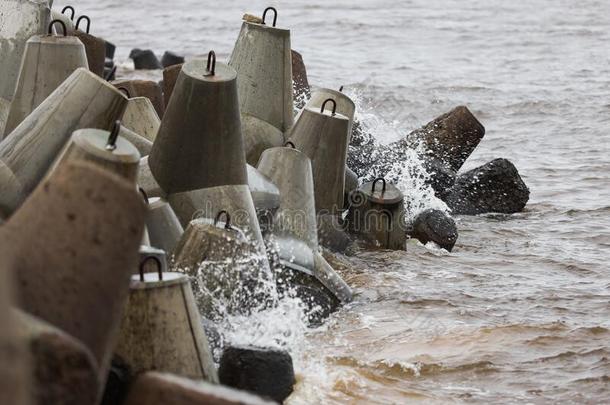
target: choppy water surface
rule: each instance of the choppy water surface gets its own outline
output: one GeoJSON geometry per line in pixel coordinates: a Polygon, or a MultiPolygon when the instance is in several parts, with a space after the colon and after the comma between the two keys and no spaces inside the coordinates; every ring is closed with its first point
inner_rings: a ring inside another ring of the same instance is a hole
{"type": "MultiPolygon", "coordinates": [[[[610,157],[610,1],[533,0],[529,1],[477,0],[348,1],[292,0],[274,2],[279,10],[279,26],[292,28],[293,47],[303,53],[312,84],[336,88],[343,85],[358,98],[360,111],[382,143],[393,140],[459,104],[467,104],[487,128],[487,136],[467,164],[467,169],[501,156],[515,162],[533,193],[525,213],[459,218],[460,238],[453,254],[411,243],[408,252],[362,250],[332,260],[356,292],[356,301],[319,330],[305,331],[295,306],[290,304],[256,319],[239,319],[247,333],[234,332],[233,340],[254,339],[257,343],[281,342],[294,354],[300,381],[290,403],[403,403],[407,402],[470,403],[610,403],[610,157]]],[[[92,16],[92,32],[109,38],[119,46],[118,58],[124,60],[132,47],[151,48],[160,54],[167,48],[193,57],[214,49],[226,59],[236,39],[244,11],[259,13],[269,4],[260,1],[152,0],[110,1],[84,0],[74,2],[78,12],[92,16]]]]}

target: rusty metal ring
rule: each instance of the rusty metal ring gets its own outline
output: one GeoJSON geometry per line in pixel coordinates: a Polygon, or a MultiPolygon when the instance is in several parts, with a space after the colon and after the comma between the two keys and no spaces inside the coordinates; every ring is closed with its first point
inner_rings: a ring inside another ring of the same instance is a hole
{"type": "Polygon", "coordinates": [[[87,21],[87,27],[85,32],[88,34],[89,34],[90,28],[90,22],[91,22],[90,18],[86,15],[83,15],[78,18],[76,23],[75,28],[77,30],[79,29],[80,21],[84,19],[87,21]]]}
{"type": "Polygon", "coordinates": [[[116,90],[122,91],[128,97],[126,98],[131,98],[131,96],[129,90],[125,87],[121,86],[116,88],[118,89],[116,90]]]}
{"type": "Polygon", "coordinates": [[[75,16],[75,10],[73,6],[67,5],[62,9],[61,14],[66,14],[64,13],[68,10],[72,11],[71,12],[70,20],[73,21],[75,16]]]}
{"type": "Polygon", "coordinates": [[[211,72],[211,75],[215,75],[216,60],[216,56],[215,51],[211,50],[208,55],[207,64],[207,70],[211,72]]]}
{"type": "Polygon", "coordinates": [[[160,260],[156,257],[154,256],[148,256],[142,261],[141,261],[139,269],[140,279],[141,283],[145,281],[144,276],[144,268],[146,264],[149,260],[152,260],[156,262],[159,281],[163,280],[162,264],[160,260]]]}
{"type": "Polygon", "coordinates": [[[121,120],[116,120],[111,131],[109,136],[107,142],[105,149],[109,151],[114,151],[116,148],[116,142],[118,138],[119,133],[121,124],[121,120]]]}
{"type": "Polygon", "coordinates": [[[287,141],[284,145],[284,147],[288,147],[289,145],[292,149],[296,149],[296,148],[295,144],[291,141],[287,141]]]}
{"type": "Polygon", "coordinates": [[[62,20],[56,19],[52,21],[51,21],[48,28],[48,34],[51,35],[52,35],[53,31],[53,26],[55,23],[59,23],[62,26],[63,30],[64,37],[67,36],[67,29],[66,25],[62,20]]]}
{"type": "Polygon", "coordinates": [[[331,98],[330,98],[326,100],[322,104],[320,112],[323,113],[324,113],[326,105],[328,102],[332,102],[333,106],[332,113],[333,116],[337,114],[336,113],[337,104],[335,100],[331,98]]]}
{"type": "Polygon", "coordinates": [[[382,192],[383,194],[386,190],[386,181],[384,178],[380,177],[373,181],[372,188],[372,193],[376,192],[375,191],[376,185],[380,180],[382,183],[382,192]]]}
{"type": "Polygon", "coordinates": [[[225,229],[231,229],[231,217],[229,213],[225,210],[219,211],[215,218],[214,222],[214,226],[216,226],[220,220],[220,219],[224,213],[225,217],[225,229]]]}
{"type": "Polygon", "coordinates": [[[267,7],[264,11],[263,13],[262,22],[263,25],[266,25],[265,20],[266,20],[266,16],[268,11],[272,11],[274,12],[273,27],[276,27],[277,19],[278,15],[277,10],[273,7],[267,7]]]}

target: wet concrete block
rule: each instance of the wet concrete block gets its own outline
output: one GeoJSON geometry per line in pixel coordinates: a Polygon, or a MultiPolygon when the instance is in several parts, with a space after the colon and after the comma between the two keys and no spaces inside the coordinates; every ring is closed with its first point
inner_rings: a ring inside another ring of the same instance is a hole
{"type": "Polygon", "coordinates": [[[412,226],[412,230],[409,232],[411,237],[417,239],[422,243],[434,242],[442,248],[451,252],[458,238],[458,230],[455,221],[446,213],[442,211],[434,209],[428,209],[419,214],[415,219],[412,226]]]}

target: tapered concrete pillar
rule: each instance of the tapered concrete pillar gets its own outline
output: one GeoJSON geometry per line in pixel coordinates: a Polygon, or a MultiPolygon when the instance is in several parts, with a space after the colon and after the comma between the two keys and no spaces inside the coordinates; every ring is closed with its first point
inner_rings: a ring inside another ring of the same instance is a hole
{"type": "Polygon", "coordinates": [[[161,187],[156,180],[151,171],[148,162],[148,156],[146,156],[141,159],[139,167],[138,178],[138,184],[143,190],[149,198],[157,197],[167,199],[167,194],[161,187]]]}
{"type": "Polygon", "coordinates": [[[19,124],[79,67],[87,68],[87,58],[84,45],[77,37],[67,36],[67,28],[61,21],[55,20],[49,25],[49,35],[36,35],[29,39],[26,44],[22,62],[15,92],[8,116],[4,132],[5,137],[19,124]],[[58,30],[60,35],[52,35],[51,30],[55,26],[58,30]]]}
{"type": "Polygon", "coordinates": [[[188,277],[181,273],[167,272],[165,266],[155,257],[142,259],[140,266],[140,274],[132,276],[129,297],[122,320],[119,340],[114,353],[128,365],[133,374],[154,370],[173,373],[186,377],[217,382],[218,379],[201,319],[195,301],[188,277]],[[144,273],[144,267],[148,259],[156,263],[156,272],[144,273]]]}
{"type": "Polygon", "coordinates": [[[20,308],[58,327],[81,341],[91,350],[99,365],[101,382],[105,379],[120,323],[122,309],[127,298],[130,275],[137,269],[138,251],[144,226],[145,206],[134,186],[122,178],[89,162],[77,162],[62,165],[34,191],[22,206],[0,229],[0,253],[15,276],[20,308]]]}
{"type": "Polygon", "coordinates": [[[157,135],[161,122],[157,114],[151,101],[146,97],[134,97],[129,99],[122,120],[122,124],[127,128],[150,141],[153,142],[157,135]]]}
{"type": "Polygon", "coordinates": [[[134,145],[142,157],[145,157],[149,155],[152,149],[152,142],[144,137],[133,131],[121,125],[119,136],[125,139],[134,145]]]}
{"type": "Polygon", "coordinates": [[[276,212],[280,205],[280,192],[277,186],[266,176],[257,169],[250,165],[247,165],[248,185],[251,193],[255,208],[259,217],[268,213],[273,214],[276,212]]]}
{"type": "Polygon", "coordinates": [[[148,161],[151,170],[155,178],[164,190],[170,194],[218,186],[247,184],[246,166],[240,122],[237,94],[236,72],[229,66],[215,61],[215,56],[212,51],[207,59],[195,59],[184,64],[179,76],[148,161]]]}
{"type": "Polygon", "coordinates": [[[169,105],[170,100],[178,77],[183,65],[183,63],[167,67],[163,71],[163,94],[165,105],[169,105]]]}
{"type": "Polygon", "coordinates": [[[76,21],[75,28],[73,32],[74,36],[78,37],[85,46],[89,68],[89,70],[100,77],[104,77],[104,65],[105,61],[106,45],[104,40],[90,34],[90,28],[91,22],[89,17],[85,15],[81,15],[76,21]]]}
{"type": "Polygon", "coordinates": [[[320,109],[305,107],[291,132],[290,141],[311,159],[313,172],[316,208],[317,212],[336,213],[343,209],[345,180],[345,172],[349,135],[348,131],[350,122],[347,117],[336,112],[336,102],[332,99],[327,99],[320,109]]]}
{"type": "Polygon", "coordinates": [[[97,129],[85,129],[75,131],[63,152],[59,158],[56,167],[67,162],[82,161],[88,161],[106,169],[124,178],[135,185],[138,173],[138,166],[140,159],[140,155],[137,149],[128,141],[119,136],[120,126],[119,120],[111,132],[97,129]]]}
{"type": "Polygon", "coordinates": [[[146,224],[149,233],[151,246],[162,249],[171,255],[183,234],[184,230],[172,208],[167,201],[159,198],[150,198],[149,203],[146,224]]]}
{"type": "Polygon", "coordinates": [[[0,143],[0,210],[10,215],[36,186],[43,177],[73,132],[78,129],[85,128],[110,129],[123,113],[127,100],[119,91],[84,68],[79,68],[43,102],[35,110],[0,143]]]}
{"type": "Polygon", "coordinates": [[[3,0],[0,4],[0,73],[0,99],[6,104],[12,100],[18,80],[19,72],[26,43],[31,36],[47,33],[51,13],[50,6],[47,0],[3,0]]]}
{"type": "Polygon", "coordinates": [[[347,117],[349,120],[349,124],[348,133],[351,139],[352,130],[356,109],[355,103],[347,95],[340,91],[326,88],[319,88],[312,92],[311,97],[305,106],[316,110],[320,109],[325,101],[332,98],[337,104],[336,112],[347,117]]]}
{"type": "Polygon", "coordinates": [[[260,155],[265,149],[284,145],[284,133],[293,125],[293,99],[290,30],[276,27],[277,13],[275,9],[267,8],[262,23],[244,22],[232,53],[229,63],[238,73],[238,81],[239,97],[247,160],[249,164],[256,165],[260,155]]]}
{"type": "Polygon", "coordinates": [[[164,114],[165,106],[163,98],[163,93],[160,85],[156,81],[148,80],[117,80],[112,82],[113,85],[117,87],[122,87],[127,89],[131,97],[146,97],[151,101],[157,113],[158,117],[162,118],[164,114]]]}

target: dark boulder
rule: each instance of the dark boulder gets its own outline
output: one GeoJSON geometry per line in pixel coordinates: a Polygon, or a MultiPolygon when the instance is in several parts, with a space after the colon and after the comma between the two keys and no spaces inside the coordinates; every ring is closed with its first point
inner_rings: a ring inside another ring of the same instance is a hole
{"type": "Polygon", "coordinates": [[[166,51],[163,55],[161,61],[161,65],[165,68],[175,65],[182,64],[185,62],[185,58],[170,51],[166,51]]]}
{"type": "Polygon", "coordinates": [[[458,238],[458,232],[456,222],[447,214],[440,210],[432,209],[428,209],[419,214],[413,222],[412,229],[409,233],[411,237],[417,239],[424,244],[430,242],[434,242],[442,248],[448,251],[452,250],[458,238]]]}
{"type": "Polygon", "coordinates": [[[292,50],[292,71],[294,94],[294,98],[297,103],[297,108],[302,108],[310,95],[310,88],[305,64],[301,55],[299,52],[292,50]]]}
{"type": "Polygon", "coordinates": [[[218,372],[220,383],[227,386],[251,392],[281,403],[292,393],[295,382],[295,377],[292,359],[289,353],[278,350],[249,347],[227,347],[222,356],[218,372]]]}
{"type": "Polygon", "coordinates": [[[516,167],[508,159],[496,159],[484,165],[462,174],[458,177],[454,185],[449,191],[445,201],[455,215],[473,215],[485,213],[505,213],[509,214],[522,211],[529,199],[529,189],[522,179],[516,167]]]}
{"type": "Polygon", "coordinates": [[[129,56],[134,62],[134,68],[137,70],[149,70],[162,69],[163,67],[159,61],[157,57],[152,50],[143,50],[136,48],[131,51],[129,56]]]}

